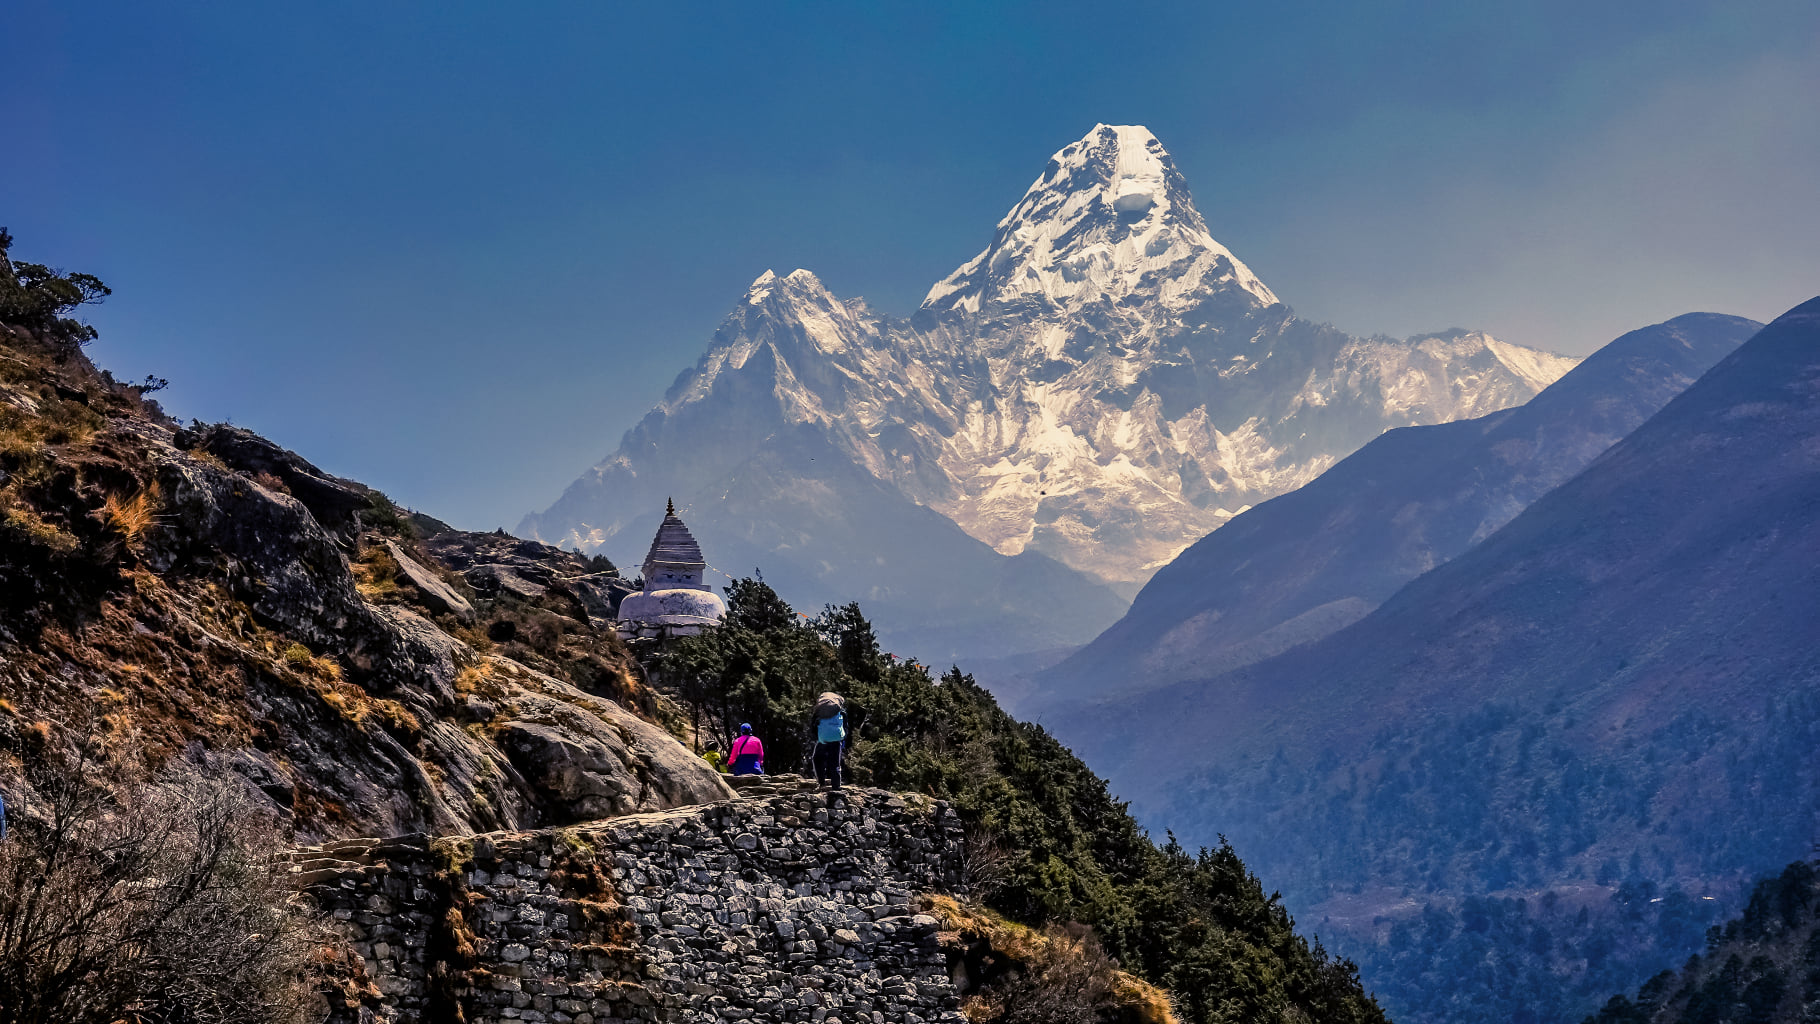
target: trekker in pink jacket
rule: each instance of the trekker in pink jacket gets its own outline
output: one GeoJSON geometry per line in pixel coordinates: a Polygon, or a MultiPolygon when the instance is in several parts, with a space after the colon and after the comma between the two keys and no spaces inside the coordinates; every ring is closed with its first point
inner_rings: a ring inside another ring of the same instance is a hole
{"type": "Polygon", "coordinates": [[[741,724],[740,735],[734,740],[729,753],[730,770],[733,775],[763,775],[763,746],[761,741],[752,734],[751,724],[741,724]]]}

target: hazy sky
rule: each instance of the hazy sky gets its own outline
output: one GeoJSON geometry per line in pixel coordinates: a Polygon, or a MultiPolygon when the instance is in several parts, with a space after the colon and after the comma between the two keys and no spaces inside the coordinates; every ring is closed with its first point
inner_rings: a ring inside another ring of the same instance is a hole
{"type": "Polygon", "coordinates": [[[17,235],[16,255],[100,274],[117,292],[92,318],[104,332],[93,353],[120,376],[165,375],[174,414],[243,424],[459,526],[509,528],[603,455],[691,362],[752,277],[802,267],[888,311],[909,312],[930,284],[975,253],[1052,153],[1099,122],[1147,124],[1177,159],[1213,232],[1301,314],[1362,334],[1476,326],[1515,342],[1581,354],[1627,329],[1698,308],[1768,318],[1820,292],[1820,3],[1800,1],[1300,4],[749,4],[168,4],[7,0],[0,21],[0,221],[17,235]]]}

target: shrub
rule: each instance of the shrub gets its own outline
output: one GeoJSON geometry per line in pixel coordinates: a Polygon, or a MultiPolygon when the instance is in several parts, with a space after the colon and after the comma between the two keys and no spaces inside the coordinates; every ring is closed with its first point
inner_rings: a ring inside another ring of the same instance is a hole
{"type": "Polygon", "coordinates": [[[63,273],[39,264],[12,261],[9,256],[13,236],[0,227],[0,325],[23,328],[67,351],[78,348],[98,336],[93,327],[63,315],[82,305],[101,302],[111,291],[97,277],[80,273],[63,273]]]}
{"type": "Polygon", "coordinates": [[[1029,962],[986,985],[967,1008],[969,1020],[999,1024],[1094,1024],[1117,1013],[1116,964],[1104,953],[1094,935],[1084,927],[1045,926],[1029,962]]]}
{"type": "Polygon", "coordinates": [[[408,515],[385,495],[375,490],[368,493],[366,507],[357,512],[362,525],[388,535],[408,539],[416,538],[417,532],[408,515]]]}
{"type": "Polygon", "coordinates": [[[271,1024],[308,1020],[313,1000],[308,972],[315,928],[283,884],[269,853],[280,844],[274,826],[253,805],[242,787],[181,770],[115,795],[102,785],[100,767],[84,758],[54,759],[31,772],[36,798],[0,848],[0,1024],[113,1024],[120,1021],[182,1021],[200,1024],[271,1024]]]}

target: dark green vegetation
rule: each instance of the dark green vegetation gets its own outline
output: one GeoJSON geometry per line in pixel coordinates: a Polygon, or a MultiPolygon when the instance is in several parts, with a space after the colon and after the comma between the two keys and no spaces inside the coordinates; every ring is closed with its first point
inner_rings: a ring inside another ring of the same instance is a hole
{"type": "Polygon", "coordinates": [[[1820,732],[1820,652],[1813,644],[1820,594],[1820,299],[1768,325],[1593,463],[1473,548],[1407,584],[1366,618],[1319,641],[1219,677],[1102,705],[1087,725],[1062,733],[1142,814],[1196,840],[1224,833],[1251,865],[1284,889],[1291,907],[1350,957],[1400,1021],[1504,1020],[1539,999],[1572,1019],[1693,950],[1672,948],[1674,929],[1634,929],[1608,898],[1621,882],[1716,895],[1729,910],[1742,880],[1806,851],[1820,807],[1820,781],[1809,768],[1820,732]],[[1518,955],[1465,928],[1435,930],[1432,948],[1454,979],[1489,978],[1470,1009],[1451,1002],[1472,989],[1435,986],[1423,961],[1388,948],[1390,927],[1429,903],[1460,919],[1469,898],[1525,899],[1532,908],[1550,892],[1588,906],[1593,940],[1612,949],[1597,969],[1551,926],[1549,948],[1518,955]]]}
{"type": "MultiPolygon", "coordinates": [[[[1359,962],[1363,975],[1388,1005],[1409,1019],[1570,1020],[1600,998],[1700,949],[1705,925],[1736,905],[1740,868],[1804,845],[1807,832],[1789,808],[1820,806],[1820,779],[1804,769],[1820,746],[1820,695],[1806,688],[1726,716],[1714,710],[1685,710],[1661,726],[1622,736],[1609,751],[1589,752],[1563,739],[1573,733],[1571,702],[1556,694],[1539,708],[1494,704],[1454,721],[1376,738],[1369,772],[1331,761],[1321,766],[1332,798],[1314,836],[1279,828],[1273,849],[1332,878],[1419,896],[1431,905],[1418,919],[1398,916],[1367,938],[1323,928],[1331,943],[1359,962]],[[1662,798],[1685,785],[1690,762],[1702,773],[1699,801],[1723,809],[1723,822],[1662,798]],[[1504,813],[1487,807],[1487,797],[1514,778],[1523,780],[1504,813]],[[1620,838],[1640,821],[1650,823],[1647,837],[1620,838]],[[1682,891],[1689,886],[1721,897],[1710,902],[1682,891]],[[1508,813],[1523,827],[1513,836],[1508,813]]],[[[1199,791],[1217,806],[1235,793],[1211,786],[1199,791]]],[[[1271,809],[1249,806],[1245,821],[1270,820],[1271,809]]]]}
{"type": "Polygon", "coordinates": [[[1820,745],[1820,697],[1809,691],[1781,696],[1739,720],[1690,710],[1658,728],[1619,740],[1615,751],[1592,755],[1563,741],[1571,716],[1560,699],[1520,722],[1521,706],[1493,705],[1457,722],[1378,740],[1384,761],[1369,775],[1328,764],[1335,795],[1327,817],[1329,844],[1279,835],[1281,846],[1331,876],[1428,896],[1431,910],[1367,939],[1329,932],[1333,944],[1353,956],[1385,1002],[1414,1019],[1563,1020],[1584,1012],[1602,993],[1625,987],[1700,948],[1704,926],[1735,905],[1739,866],[1760,863],[1766,850],[1799,849],[1804,833],[1786,809],[1820,805],[1820,781],[1803,769],[1820,745]],[[1683,786],[1689,751],[1705,748],[1703,800],[1724,808],[1724,824],[1650,797],[1683,786]],[[1506,819],[1486,808],[1486,795],[1514,776],[1524,781],[1516,812],[1524,833],[1511,837],[1506,819]],[[1644,840],[1620,841],[1615,829],[1643,820],[1653,827],[1644,840]],[[1697,899],[1681,889],[1709,877],[1720,900],[1697,899]],[[1450,985],[1435,985],[1436,964],[1446,964],[1450,985]],[[1436,896],[1470,886],[1461,901],[1436,896]]]}
{"type": "Polygon", "coordinates": [[[728,588],[730,615],[723,629],[675,643],[661,659],[660,672],[703,712],[703,728],[725,734],[727,726],[750,721],[766,743],[770,771],[794,770],[806,757],[811,704],[819,692],[832,689],[846,696],[854,738],[848,762],[855,782],[951,799],[972,827],[977,880],[990,906],[1025,924],[1072,921],[1088,924],[1127,969],[1172,991],[1185,1018],[1195,1021],[1279,1020],[1298,1012],[1319,1021],[1382,1021],[1384,1015],[1360,987],[1354,967],[1298,936],[1287,914],[1226,844],[1191,854],[1172,839],[1161,848],[1152,843],[1100,779],[1039,726],[1013,720],[972,678],[955,669],[935,679],[926,668],[881,654],[874,631],[856,605],[829,608],[815,620],[802,619],[763,582],[746,578],[728,588]]]}
{"type": "Polygon", "coordinates": [[[1623,995],[1614,996],[1599,1012],[1586,1018],[1584,1024],[1794,1024],[1820,1019],[1820,876],[1813,863],[1799,860],[1756,886],[1741,917],[1708,931],[1704,953],[1691,957],[1680,971],[1664,971],[1640,987],[1635,1001],[1623,995]]]}
{"type": "Polygon", "coordinates": [[[9,260],[12,237],[4,228],[0,228],[0,323],[29,331],[46,342],[67,350],[75,350],[98,336],[94,327],[66,315],[83,305],[101,301],[112,291],[97,278],[86,273],[64,273],[40,264],[9,260]]]}
{"type": "Polygon", "coordinates": [[[1711,920],[1718,903],[1674,889],[1663,892],[1650,882],[1622,884],[1608,897],[1603,889],[1563,894],[1552,889],[1538,898],[1470,896],[1456,904],[1432,903],[1383,923],[1379,942],[1346,941],[1343,948],[1359,953],[1362,976],[1374,980],[1379,996],[1411,1017],[1430,1020],[1490,1020],[1532,1024],[1570,1020],[1597,998],[1598,987],[1627,985],[1662,964],[1676,962],[1701,944],[1704,924],[1711,920]]]}

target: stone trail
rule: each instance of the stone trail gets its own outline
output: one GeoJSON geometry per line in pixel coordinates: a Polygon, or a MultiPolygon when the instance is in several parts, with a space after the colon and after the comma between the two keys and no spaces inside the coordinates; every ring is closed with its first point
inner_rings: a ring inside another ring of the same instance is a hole
{"type": "Polygon", "coordinates": [[[934,919],[920,911],[924,893],[963,895],[963,828],[946,802],[857,787],[835,794],[809,791],[789,776],[751,784],[741,799],[607,819],[566,828],[433,839],[423,834],[332,843],[291,853],[294,885],[315,899],[360,958],[356,978],[335,996],[331,1024],[492,1024],[510,1021],[598,1024],[759,1020],[837,1024],[959,1024],[964,1020],[934,919]]]}

